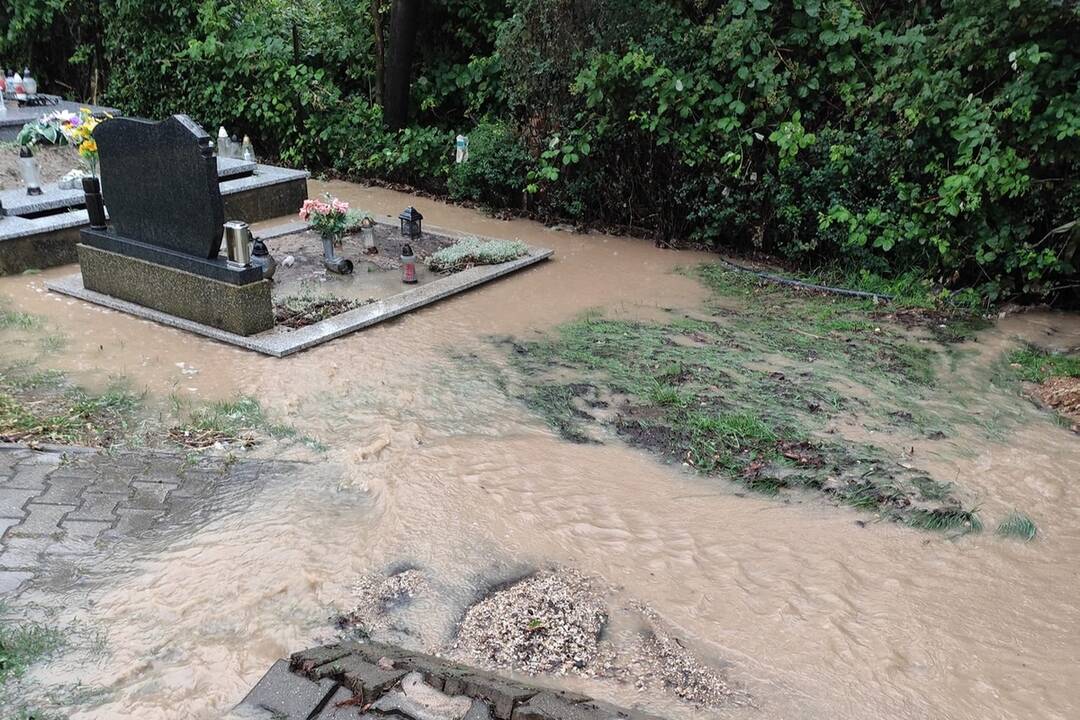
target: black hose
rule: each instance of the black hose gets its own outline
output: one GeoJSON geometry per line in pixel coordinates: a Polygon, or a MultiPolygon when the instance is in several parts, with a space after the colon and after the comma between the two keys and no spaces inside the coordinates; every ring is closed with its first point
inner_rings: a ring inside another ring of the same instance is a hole
{"type": "Polygon", "coordinates": [[[833,287],[799,281],[770,273],[755,270],[741,266],[719,257],[720,263],[733,270],[738,272],[750,274],[767,281],[782,285],[845,296],[892,302],[895,298],[891,295],[833,287]]]}

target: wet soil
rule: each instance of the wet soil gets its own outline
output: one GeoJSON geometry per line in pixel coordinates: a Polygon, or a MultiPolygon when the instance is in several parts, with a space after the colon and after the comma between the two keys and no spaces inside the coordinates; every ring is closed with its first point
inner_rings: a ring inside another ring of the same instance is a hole
{"type": "MultiPolygon", "coordinates": [[[[505,221],[384,190],[312,182],[359,207],[391,215],[412,204],[434,225],[555,248],[552,262],[284,361],[255,357],[207,340],[45,294],[39,277],[0,278],[0,290],[17,310],[42,315],[65,343],[36,361],[94,390],[123,375],[148,406],[167,410],[173,395],[200,403],[256,394],[272,416],[327,444],[313,472],[271,482],[169,537],[129,549],[103,548],[66,583],[30,588],[8,602],[71,631],[66,648],[30,672],[25,699],[79,718],[213,718],[233,705],[276,658],[338,636],[332,619],[353,610],[357,579],[402,563],[421,568],[439,593],[404,604],[404,620],[385,631],[410,647],[447,646],[456,622],[493,587],[556,563],[602,579],[655,610],[695,655],[753,698],[753,706],[728,705],[708,715],[729,718],[1073,718],[1080,712],[1080,696],[1072,672],[1080,640],[1079,577],[1068,572],[1080,550],[1080,443],[1013,384],[993,381],[1002,357],[1025,341],[1062,348],[1080,347],[1080,320],[1062,312],[1010,315],[951,349],[909,354],[891,343],[850,343],[818,328],[769,322],[768,345],[747,346],[748,366],[783,373],[800,393],[799,374],[850,348],[860,374],[830,373],[820,405],[820,433],[838,444],[873,445],[891,462],[906,463],[938,482],[952,482],[990,526],[1019,509],[1038,523],[1038,537],[1027,543],[986,532],[958,537],[874,521],[873,515],[808,496],[760,495],[725,479],[708,477],[599,433],[600,442],[568,443],[524,403],[505,347],[490,338],[548,341],[555,329],[598,309],[606,320],[667,325],[675,316],[739,326],[759,299],[751,294],[722,298],[680,269],[707,262],[709,255],[659,250],[638,240],[553,231],[523,220],[505,221]],[[863,368],[901,368],[913,378],[930,369],[936,385],[888,385],[880,395],[861,382],[863,368]],[[842,396],[852,411],[833,412],[832,396],[842,396]]],[[[559,686],[677,718],[702,717],[695,706],[609,679],[566,675],[550,680],[559,686]]],[[[40,338],[13,344],[14,331],[0,330],[7,360],[35,355],[40,338]]],[[[727,327],[725,353],[742,345],[737,327],[727,327]]],[[[763,383],[762,399],[782,396],[763,383]]]]}
{"type": "MultiPolygon", "coordinates": [[[[84,169],[84,166],[74,148],[66,145],[56,146],[36,146],[33,151],[39,167],[41,181],[45,183],[57,181],[73,169],[84,169]]],[[[0,149],[0,191],[24,187],[18,161],[18,148],[14,145],[2,145],[0,149]]]]}

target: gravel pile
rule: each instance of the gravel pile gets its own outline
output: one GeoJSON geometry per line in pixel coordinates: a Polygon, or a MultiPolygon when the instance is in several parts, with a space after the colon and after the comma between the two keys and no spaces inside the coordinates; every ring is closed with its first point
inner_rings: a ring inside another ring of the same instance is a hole
{"type": "Polygon", "coordinates": [[[493,593],[469,609],[460,626],[454,650],[468,658],[490,667],[505,668],[536,674],[546,673],[559,675],[571,672],[582,672],[597,657],[599,637],[607,618],[607,606],[593,582],[572,569],[558,568],[539,572],[504,589],[493,593]]]}

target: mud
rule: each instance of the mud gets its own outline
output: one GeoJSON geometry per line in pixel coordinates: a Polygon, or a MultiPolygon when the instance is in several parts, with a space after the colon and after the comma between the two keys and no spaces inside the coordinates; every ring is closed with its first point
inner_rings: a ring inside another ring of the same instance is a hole
{"type": "MultiPolygon", "coordinates": [[[[74,586],[34,588],[13,601],[65,627],[78,620],[68,648],[26,678],[42,705],[67,710],[73,718],[213,718],[237,702],[275,659],[337,635],[332,619],[352,609],[356,579],[402,561],[425,569],[448,600],[441,606],[418,599],[397,638],[414,646],[449,643],[445,629],[494,584],[555,562],[603,579],[656,610],[696,655],[753,698],[754,706],[726,706],[710,715],[728,718],[1071,718],[1080,714],[1080,693],[1073,670],[1080,641],[1080,576],[1069,572],[1080,552],[1080,443],[1048,413],[990,377],[994,366],[1022,338],[1069,348],[1080,346],[1080,321],[1056,312],[1008,316],[947,355],[934,357],[939,389],[913,399],[915,424],[891,424],[869,413],[830,419],[828,430],[851,443],[866,442],[972,494],[989,526],[1019,508],[1039,525],[1035,541],[1015,543],[986,532],[953,539],[882,522],[826,503],[748,496],[735,484],[706,479],[619,443],[568,444],[506,391],[505,355],[490,337],[536,338],[589,310],[628,320],[663,321],[673,307],[700,314],[709,293],[697,280],[674,271],[708,259],[704,255],[663,251],[636,240],[550,231],[528,221],[505,221],[383,190],[331,183],[324,186],[355,206],[391,215],[414,203],[429,224],[555,248],[555,258],[547,264],[284,361],[260,358],[158,326],[44,294],[40,276],[0,278],[0,290],[18,310],[43,314],[65,345],[37,361],[94,386],[122,374],[154,404],[175,393],[206,401],[255,392],[273,413],[330,446],[313,471],[266,487],[173,541],[103,552],[74,586]],[[935,423],[960,414],[969,419],[941,439],[929,439],[935,423]]],[[[558,685],[677,718],[703,714],[620,682],[566,675],[558,685]]],[[[741,303],[731,300],[717,322],[737,321],[741,303]]]]}
{"type": "MultiPolygon", "coordinates": [[[[55,182],[74,169],[85,171],[85,166],[72,146],[65,145],[58,146],[38,146],[33,149],[38,163],[42,183],[55,182]]],[[[24,187],[18,163],[18,151],[14,146],[0,148],[0,191],[24,187]]]]}

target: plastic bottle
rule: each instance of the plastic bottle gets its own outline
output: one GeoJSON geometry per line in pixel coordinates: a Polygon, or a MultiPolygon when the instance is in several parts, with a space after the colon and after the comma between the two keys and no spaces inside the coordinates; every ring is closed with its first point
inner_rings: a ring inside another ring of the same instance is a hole
{"type": "Polygon", "coordinates": [[[37,81],[32,77],[29,67],[24,68],[23,79],[24,86],[27,97],[31,98],[37,95],[37,81]]]}

